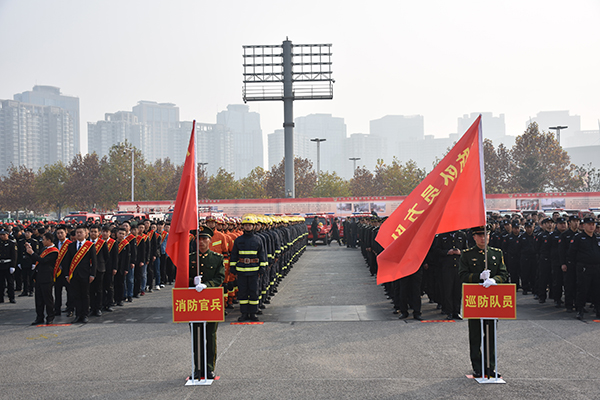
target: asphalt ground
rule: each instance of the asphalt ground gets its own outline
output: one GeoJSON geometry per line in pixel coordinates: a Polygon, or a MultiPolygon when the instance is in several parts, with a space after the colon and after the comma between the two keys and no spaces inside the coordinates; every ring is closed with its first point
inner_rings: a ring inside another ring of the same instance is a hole
{"type": "MultiPolygon", "coordinates": [[[[17,297],[17,304],[0,303],[0,399],[188,399],[472,399],[546,399],[552,397],[572,399],[600,399],[600,325],[590,317],[583,323],[549,303],[542,305],[518,292],[518,319],[498,322],[498,368],[507,384],[482,385],[464,376],[471,373],[466,321],[447,322],[421,322],[411,319],[400,321],[392,312],[392,305],[370,275],[358,250],[333,245],[310,247],[279,286],[279,291],[261,317],[264,325],[232,325],[239,314],[237,308],[219,325],[216,373],[220,378],[210,386],[183,386],[191,368],[190,335],[188,324],[172,324],[170,287],[147,295],[85,324],[34,327],[29,325],[35,318],[33,298],[17,297]]],[[[430,321],[440,321],[443,316],[423,295],[423,317],[430,321]]],[[[70,322],[62,315],[55,323],[70,322]]]]}

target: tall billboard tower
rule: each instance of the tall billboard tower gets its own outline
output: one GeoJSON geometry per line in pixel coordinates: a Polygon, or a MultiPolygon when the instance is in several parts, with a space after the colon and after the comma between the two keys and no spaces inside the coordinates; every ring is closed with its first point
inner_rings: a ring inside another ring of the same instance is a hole
{"type": "Polygon", "coordinates": [[[244,102],[253,101],[267,101],[284,100],[284,110],[285,184],[285,197],[295,198],[294,180],[293,117],[293,100],[333,99],[333,87],[331,54],[331,44],[294,44],[286,38],[281,45],[249,45],[243,46],[243,98],[244,102]]]}

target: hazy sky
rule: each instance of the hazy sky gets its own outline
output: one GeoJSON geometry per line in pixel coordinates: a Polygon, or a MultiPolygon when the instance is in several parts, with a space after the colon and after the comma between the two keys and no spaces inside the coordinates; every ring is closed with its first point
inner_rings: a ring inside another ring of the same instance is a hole
{"type": "MultiPolygon", "coordinates": [[[[287,37],[294,43],[329,43],[333,44],[334,100],[295,101],[294,117],[320,112],[345,118],[348,133],[369,133],[369,121],[390,114],[425,116],[425,133],[441,137],[457,131],[457,118],[467,113],[485,111],[506,115],[507,133],[515,136],[523,132],[527,120],[541,111],[568,110],[582,118],[582,129],[597,129],[600,116],[600,0],[544,1],[346,1],[171,1],[144,0],[94,1],[0,0],[0,99],[12,99],[13,94],[32,89],[35,84],[59,86],[64,94],[80,97],[82,143],[87,151],[87,123],[104,119],[104,113],[131,109],[140,99],[174,103],[180,107],[180,119],[216,123],[216,114],[230,104],[242,103],[242,46],[250,44],[280,44],[287,37]]],[[[259,111],[264,136],[283,126],[283,103],[279,102],[249,102],[251,111],[259,111]]]]}

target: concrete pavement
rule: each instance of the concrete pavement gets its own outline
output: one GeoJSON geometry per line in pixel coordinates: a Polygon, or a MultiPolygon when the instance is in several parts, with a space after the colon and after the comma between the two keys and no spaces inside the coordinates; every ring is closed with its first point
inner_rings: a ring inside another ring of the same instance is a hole
{"type": "MultiPolygon", "coordinates": [[[[84,325],[45,327],[29,327],[35,316],[32,298],[17,298],[17,304],[0,304],[0,399],[76,399],[89,398],[112,399],[185,398],[226,399],[454,399],[487,398],[535,399],[559,396],[571,399],[600,398],[600,324],[588,319],[584,324],[549,304],[539,305],[529,296],[518,295],[518,321],[500,321],[498,336],[499,369],[508,384],[502,385],[481,385],[465,377],[471,370],[468,355],[467,325],[465,321],[449,323],[423,323],[411,319],[402,321],[392,314],[392,306],[368,272],[358,250],[335,246],[310,247],[285,279],[262,317],[263,325],[229,325],[239,316],[236,309],[219,325],[217,373],[221,378],[209,387],[184,387],[184,379],[191,367],[189,327],[185,324],[171,324],[170,290],[154,292],[84,325]]],[[[435,320],[443,316],[423,296],[423,317],[435,320]]]]}

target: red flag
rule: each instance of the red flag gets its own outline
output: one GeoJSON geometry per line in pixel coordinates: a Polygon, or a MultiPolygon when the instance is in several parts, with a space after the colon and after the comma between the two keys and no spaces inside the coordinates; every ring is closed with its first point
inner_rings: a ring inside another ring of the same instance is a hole
{"type": "Polygon", "coordinates": [[[376,240],[385,249],[377,258],[378,267],[377,284],[390,282],[415,273],[420,267],[428,252],[436,234],[483,225],[486,221],[485,204],[485,184],[483,170],[483,152],[480,115],[448,154],[407,197],[380,228],[376,240]]]}
{"type": "Polygon", "coordinates": [[[182,173],[181,179],[176,200],[166,247],[166,251],[177,268],[178,272],[176,275],[175,288],[187,288],[189,284],[188,281],[189,271],[189,231],[198,228],[198,211],[196,166],[195,145],[195,120],[194,120],[189,144],[182,173]]]}

